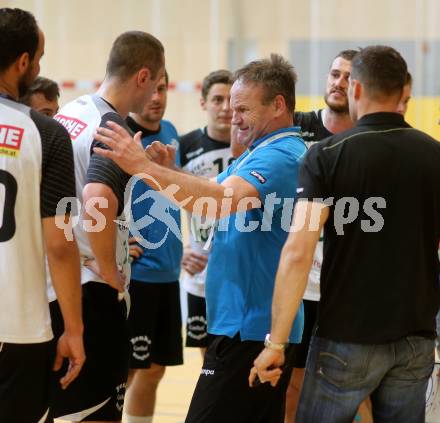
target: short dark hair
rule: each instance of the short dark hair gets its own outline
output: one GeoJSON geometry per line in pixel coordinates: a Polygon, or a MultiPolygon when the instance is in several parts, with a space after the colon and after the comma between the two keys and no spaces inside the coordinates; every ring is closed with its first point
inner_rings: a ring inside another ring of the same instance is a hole
{"type": "Polygon", "coordinates": [[[355,56],[352,62],[352,68],[351,75],[352,79],[359,80],[365,87],[369,96],[374,99],[397,94],[400,96],[407,79],[408,74],[407,65],[400,53],[393,48],[388,46],[378,45],[365,47],[355,56]]]}
{"type": "Polygon", "coordinates": [[[235,80],[240,80],[245,83],[252,83],[262,85],[264,92],[263,103],[268,103],[274,99],[277,95],[283,95],[288,109],[293,115],[295,108],[295,86],[297,79],[297,75],[292,65],[280,55],[276,54],[271,54],[269,59],[264,59],[251,62],[235,72],[235,80]]]}
{"type": "Polygon", "coordinates": [[[203,79],[202,84],[201,95],[202,93],[202,98],[206,100],[210,89],[214,84],[223,84],[232,85],[233,81],[233,76],[231,72],[227,70],[221,69],[222,70],[217,70],[210,73],[203,79]]]}
{"type": "Polygon", "coordinates": [[[412,76],[410,72],[408,72],[407,75],[405,85],[409,85],[412,86],[413,80],[412,76]]]}
{"type": "Polygon", "coordinates": [[[24,96],[20,98],[20,102],[21,102],[29,106],[30,104],[30,100],[31,96],[37,93],[43,94],[45,98],[49,101],[54,101],[60,97],[60,93],[58,84],[54,81],[50,79],[43,77],[37,77],[28,90],[24,96]]]}
{"type": "Polygon", "coordinates": [[[165,72],[165,76],[164,74],[166,86],[168,87],[169,83],[169,75],[166,69],[165,72]]]}
{"type": "Polygon", "coordinates": [[[39,37],[39,31],[37,23],[34,16],[29,12],[16,8],[0,8],[0,72],[5,71],[23,54],[28,52],[31,61],[34,57],[38,47],[39,37]]]}
{"type": "Polygon", "coordinates": [[[360,49],[356,50],[352,49],[341,50],[334,58],[333,61],[338,58],[342,58],[348,61],[352,62],[353,58],[359,53],[360,49]]]}
{"type": "Polygon", "coordinates": [[[114,42],[107,62],[106,73],[109,76],[125,80],[144,67],[148,68],[151,72],[151,78],[155,79],[159,70],[164,64],[163,58],[164,52],[164,48],[161,42],[156,38],[150,34],[140,31],[128,31],[118,36],[114,42]]]}

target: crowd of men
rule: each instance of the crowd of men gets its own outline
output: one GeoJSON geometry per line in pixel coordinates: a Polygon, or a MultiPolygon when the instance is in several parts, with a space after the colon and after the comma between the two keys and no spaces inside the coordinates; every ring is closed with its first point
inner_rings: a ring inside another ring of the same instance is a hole
{"type": "Polygon", "coordinates": [[[185,422],[348,422],[369,418],[377,422],[425,422],[425,392],[434,367],[435,320],[440,304],[438,245],[440,240],[440,143],[404,121],[413,81],[402,56],[390,46],[373,46],[339,52],[329,66],[323,110],[296,112],[294,67],[278,53],[249,63],[234,72],[215,70],[203,79],[200,105],[206,113],[206,125],[180,137],[172,123],[164,119],[169,84],[164,47],[156,37],[141,31],[126,31],[114,40],[107,61],[104,80],[97,92],[84,95],[58,109],[59,89],[55,82],[38,76],[40,59],[44,53],[44,35],[32,14],[21,9],[0,8],[0,258],[1,267],[0,328],[0,422],[51,422],[58,418],[70,421],[152,423],[157,389],[167,367],[183,364],[180,282],[187,292],[186,346],[200,348],[204,361],[185,422]],[[189,243],[183,249],[180,216],[181,208],[187,212],[189,243]]]}

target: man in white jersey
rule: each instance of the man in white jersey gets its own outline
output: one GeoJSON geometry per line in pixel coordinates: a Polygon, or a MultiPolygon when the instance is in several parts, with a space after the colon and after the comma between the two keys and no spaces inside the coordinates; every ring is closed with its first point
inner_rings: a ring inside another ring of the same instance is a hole
{"type": "MultiPolygon", "coordinates": [[[[62,108],[54,118],[67,128],[71,138],[74,152],[77,196],[83,205],[81,219],[75,229],[81,256],[81,281],[83,285],[83,300],[85,335],[85,347],[88,360],[81,376],[69,390],[63,392],[54,385],[52,401],[54,409],[53,417],[77,421],[121,421],[122,411],[128,370],[129,350],[129,340],[126,322],[127,310],[126,302],[121,300],[130,276],[130,266],[128,260],[128,226],[125,222],[124,210],[126,185],[130,177],[111,161],[93,154],[94,132],[98,126],[105,126],[110,120],[125,126],[125,119],[129,112],[141,112],[155,90],[157,83],[164,74],[164,50],[161,42],[149,34],[138,31],[130,31],[120,35],[113,44],[107,64],[105,79],[97,93],[80,97],[62,108]]],[[[58,305],[55,300],[51,305],[55,335],[61,332],[58,305]]]]}
{"type": "MultiPolygon", "coordinates": [[[[24,10],[2,8],[0,14],[0,253],[0,422],[40,422],[45,420],[49,404],[49,384],[51,368],[59,369],[64,356],[70,360],[68,373],[55,383],[65,389],[78,374],[85,359],[82,341],[82,330],[78,250],[75,242],[67,240],[56,224],[58,202],[64,197],[75,196],[75,187],[72,150],[67,133],[61,125],[17,102],[19,96],[23,95],[39,72],[39,62],[44,52],[44,37],[33,16],[24,10]],[[58,341],[55,365],[52,360],[51,345],[52,333],[46,292],[45,269],[45,252],[47,256],[55,289],[58,295],[65,328],[58,341]]],[[[63,212],[59,217],[63,221],[66,217],[63,212]]]]}
{"type": "MultiPolygon", "coordinates": [[[[232,84],[232,74],[225,69],[212,72],[204,78],[202,85],[202,95],[200,101],[203,110],[207,112],[207,126],[193,131],[181,137],[180,142],[180,161],[183,169],[195,175],[211,178],[216,176],[229,166],[233,159],[230,150],[230,137],[232,113],[230,107],[230,91],[232,84]]],[[[206,314],[205,289],[206,267],[210,248],[205,248],[210,231],[210,227],[208,222],[201,226],[196,223],[201,219],[194,218],[188,213],[190,240],[190,245],[185,248],[182,264],[185,271],[181,280],[187,294],[188,315],[186,329],[186,347],[200,347],[203,354],[206,349],[208,340],[206,314]]]]}

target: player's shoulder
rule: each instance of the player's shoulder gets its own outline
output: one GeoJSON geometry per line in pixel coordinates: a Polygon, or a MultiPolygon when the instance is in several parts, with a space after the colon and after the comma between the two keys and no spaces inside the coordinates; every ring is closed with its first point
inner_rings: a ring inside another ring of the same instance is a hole
{"type": "Polygon", "coordinates": [[[319,121],[319,111],[315,110],[307,112],[301,112],[299,111],[294,113],[294,125],[296,126],[300,126],[303,130],[315,125],[320,122],[319,121]]]}
{"type": "Polygon", "coordinates": [[[41,135],[47,137],[51,135],[66,137],[68,139],[70,139],[69,135],[65,127],[60,123],[56,120],[38,112],[30,108],[29,115],[36,126],[41,135]]]}
{"type": "Polygon", "coordinates": [[[279,164],[286,162],[291,164],[301,160],[306,153],[307,149],[303,141],[300,137],[296,137],[290,136],[277,140],[272,143],[265,149],[262,150],[258,156],[259,159],[268,162],[275,161],[279,164]]]}
{"type": "Polygon", "coordinates": [[[180,144],[177,130],[173,124],[170,121],[166,120],[161,120],[161,131],[165,139],[164,140],[166,143],[171,145],[177,149],[179,149],[180,144]]]}
{"type": "Polygon", "coordinates": [[[200,142],[203,137],[203,129],[199,128],[185,134],[180,137],[180,143],[184,145],[189,145],[197,143],[201,143],[200,142]]]}
{"type": "Polygon", "coordinates": [[[108,127],[108,122],[113,122],[124,128],[130,135],[134,135],[133,131],[130,127],[127,122],[117,111],[113,109],[110,109],[101,115],[101,119],[99,125],[101,127],[108,127]]]}
{"type": "Polygon", "coordinates": [[[168,120],[164,119],[162,119],[160,124],[163,129],[170,132],[175,132],[173,133],[177,134],[177,130],[173,123],[168,120]]]}

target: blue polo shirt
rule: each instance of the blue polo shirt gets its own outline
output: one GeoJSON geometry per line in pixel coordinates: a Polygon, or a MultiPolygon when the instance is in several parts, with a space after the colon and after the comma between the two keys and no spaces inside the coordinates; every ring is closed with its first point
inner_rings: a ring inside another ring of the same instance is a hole
{"type": "MultiPolygon", "coordinates": [[[[131,235],[142,238],[143,254],[133,262],[131,270],[131,279],[148,283],[164,283],[173,282],[179,279],[182,254],[182,244],[180,232],[180,209],[166,198],[154,190],[145,182],[137,180],[132,188],[132,216],[133,220],[130,224],[131,235]]],[[[154,141],[160,141],[164,144],[172,144],[178,149],[178,135],[174,126],[168,121],[162,119],[159,131],[152,132],[138,125],[130,116],[127,120],[128,125],[134,132],[142,131],[142,144],[145,148],[154,141]]],[[[176,164],[180,165],[179,154],[177,150],[176,159],[176,164]]]]}
{"type": "MultiPolygon", "coordinates": [[[[292,213],[292,203],[296,193],[298,168],[306,150],[305,144],[300,137],[300,127],[290,127],[275,131],[255,141],[248,150],[227,169],[216,178],[219,184],[232,175],[240,176],[256,188],[263,206],[244,212],[231,215],[219,221],[209,261],[206,284],[208,333],[233,337],[239,332],[242,340],[263,341],[271,326],[271,306],[275,279],[282,247],[287,239],[292,213]],[[272,201],[274,196],[280,200],[272,201]]],[[[288,341],[297,343],[301,341],[303,326],[303,309],[301,305],[288,341]]]]}

